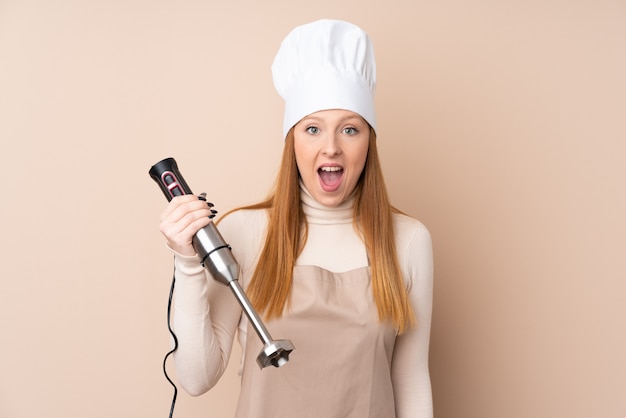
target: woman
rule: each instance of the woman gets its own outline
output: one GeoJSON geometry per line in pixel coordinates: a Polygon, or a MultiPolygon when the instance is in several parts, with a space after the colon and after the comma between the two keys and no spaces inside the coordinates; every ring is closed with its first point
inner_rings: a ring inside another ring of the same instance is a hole
{"type": "Polygon", "coordinates": [[[236,417],[356,417],[432,417],[432,400],[428,364],[428,353],[432,299],[432,247],[429,233],[421,223],[394,210],[388,201],[376,148],[376,123],[373,97],[376,75],[373,51],[368,35],[357,27],[344,21],[322,20],[295,28],[284,40],[272,66],[275,88],[285,100],[284,136],[285,144],[282,162],[273,193],[266,201],[228,213],[218,225],[241,267],[240,282],[273,336],[290,339],[296,348],[286,366],[259,370],[254,359],[262,347],[229,289],[209,278],[190,243],[195,232],[209,222],[210,208],[192,195],[174,198],[162,215],[160,228],[175,256],[177,287],[174,328],[180,342],[175,358],[180,384],[192,395],[203,394],[217,382],[227,365],[236,331],[243,349],[241,391],[236,417]]]}

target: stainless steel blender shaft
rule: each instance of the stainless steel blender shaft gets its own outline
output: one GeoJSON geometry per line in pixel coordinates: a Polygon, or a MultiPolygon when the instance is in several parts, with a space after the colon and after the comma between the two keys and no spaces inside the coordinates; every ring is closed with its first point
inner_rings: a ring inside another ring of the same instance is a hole
{"type": "Polygon", "coordinates": [[[289,359],[289,355],[294,348],[290,340],[273,340],[270,334],[239,284],[238,280],[239,266],[226,243],[212,221],[205,227],[199,230],[194,237],[193,244],[204,265],[209,271],[214,279],[230,287],[257,334],[264,344],[263,349],[257,358],[257,363],[261,369],[271,365],[279,367],[287,363],[289,359]]]}
{"type": "Polygon", "coordinates": [[[237,281],[231,281],[229,285],[258,335],[264,344],[263,350],[257,357],[257,364],[262,368],[272,365],[276,367],[279,367],[287,363],[289,359],[289,355],[294,348],[293,344],[288,340],[273,340],[266,328],[254,309],[237,281]]]}

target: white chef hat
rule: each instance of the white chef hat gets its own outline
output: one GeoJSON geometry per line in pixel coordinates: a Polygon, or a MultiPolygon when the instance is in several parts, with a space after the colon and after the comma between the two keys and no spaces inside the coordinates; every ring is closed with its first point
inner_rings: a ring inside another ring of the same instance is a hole
{"type": "Polygon", "coordinates": [[[272,71],[275,88],[285,102],[283,129],[284,138],[293,126],[304,117],[319,110],[338,109],[350,110],[360,115],[376,130],[376,121],[374,95],[376,80],[376,67],[373,47],[368,36],[362,29],[348,22],[336,20],[320,20],[297,27],[291,31],[283,41],[272,65],[272,71]]]}

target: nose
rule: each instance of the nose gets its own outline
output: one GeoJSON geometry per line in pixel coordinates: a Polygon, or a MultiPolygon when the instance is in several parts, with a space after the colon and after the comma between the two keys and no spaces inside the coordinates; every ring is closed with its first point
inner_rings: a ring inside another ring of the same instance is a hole
{"type": "Polygon", "coordinates": [[[330,133],[324,137],[324,141],[322,145],[322,154],[326,156],[336,156],[341,154],[341,149],[339,141],[338,135],[334,133],[330,133]]]}

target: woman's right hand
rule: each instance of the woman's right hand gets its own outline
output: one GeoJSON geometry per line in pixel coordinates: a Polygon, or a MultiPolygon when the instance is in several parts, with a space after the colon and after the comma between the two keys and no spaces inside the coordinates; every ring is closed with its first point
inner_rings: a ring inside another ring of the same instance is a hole
{"type": "Polygon", "coordinates": [[[159,229],[165,237],[167,244],[172,250],[181,255],[188,256],[192,256],[197,254],[192,245],[192,238],[198,230],[209,224],[214,213],[207,202],[198,198],[197,196],[189,194],[181,196],[174,197],[161,215],[159,229]]]}

